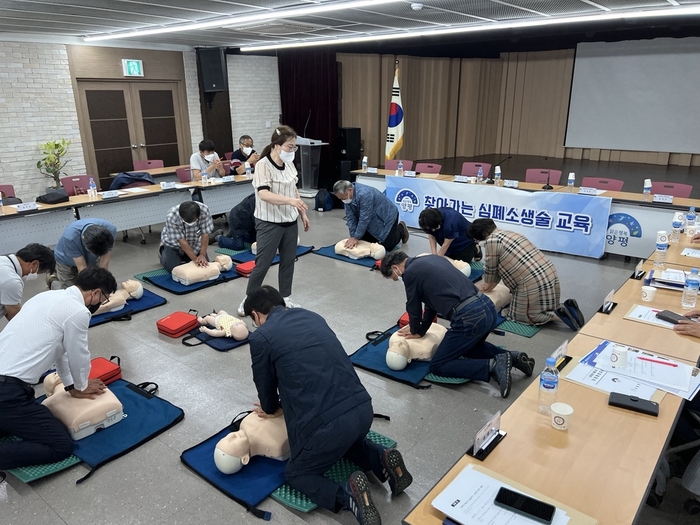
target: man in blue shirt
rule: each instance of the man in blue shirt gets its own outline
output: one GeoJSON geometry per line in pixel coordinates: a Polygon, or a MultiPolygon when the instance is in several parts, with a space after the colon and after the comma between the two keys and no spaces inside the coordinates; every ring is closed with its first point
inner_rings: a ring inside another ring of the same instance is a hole
{"type": "Polygon", "coordinates": [[[400,242],[407,243],[409,236],[409,232],[404,221],[399,221],[398,209],[386,196],[375,188],[358,183],[352,183],[346,180],[338,180],[333,187],[333,193],[344,202],[347,224],[350,236],[345,244],[346,248],[351,249],[355,247],[359,240],[381,244],[388,252],[394,249],[400,242]]]}
{"type": "Polygon", "coordinates": [[[409,316],[409,324],[397,332],[408,340],[425,336],[437,314],[450,321],[450,327],[435,352],[430,362],[430,373],[441,376],[477,380],[487,382],[493,379],[498,383],[502,398],[508,397],[511,386],[511,369],[514,365],[528,377],[532,376],[535,361],[523,352],[509,352],[485,340],[497,324],[497,314],[493,302],[479,291],[468,277],[458,270],[446,258],[433,255],[409,258],[405,252],[397,251],[388,254],[382,259],[380,270],[384,277],[402,281],[406,290],[406,309],[409,316]]]}
{"type": "Polygon", "coordinates": [[[481,258],[479,247],[469,235],[467,231],[471,223],[463,216],[452,208],[443,207],[423,209],[419,217],[419,226],[428,236],[431,253],[470,263],[472,260],[481,258]],[[440,245],[439,252],[436,245],[440,245]]]}
{"type": "Polygon", "coordinates": [[[253,376],[259,400],[255,412],[261,417],[277,417],[283,412],[286,423],[291,455],[284,474],[287,483],[307,496],[316,504],[334,512],[344,508],[352,511],[360,524],[380,523],[379,514],[372,501],[365,472],[372,471],[382,482],[388,480],[394,497],[404,491],[412,483],[412,477],[406,469],[400,451],[377,445],[366,438],[373,418],[371,398],[360,381],[339,340],[320,315],[301,308],[286,308],[283,297],[274,287],[264,286],[249,294],[244,303],[245,314],[252,317],[258,329],[249,336],[253,376]],[[343,486],[322,475],[343,457],[360,467],[343,486]]]}
{"type": "Polygon", "coordinates": [[[47,277],[47,284],[53,289],[52,283],[57,279],[63,289],[73,285],[78,273],[89,266],[97,266],[101,268],[108,269],[112,250],[114,246],[117,230],[115,225],[105,220],[97,218],[76,220],[65,229],[54,250],[56,262],[56,274],[47,277]]]}

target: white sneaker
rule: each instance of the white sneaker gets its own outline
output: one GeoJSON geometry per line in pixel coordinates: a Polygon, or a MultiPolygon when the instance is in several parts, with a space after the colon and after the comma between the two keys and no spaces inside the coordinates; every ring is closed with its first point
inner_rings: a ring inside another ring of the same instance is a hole
{"type": "Polygon", "coordinates": [[[301,306],[291,300],[291,297],[284,297],[285,305],[288,308],[301,308],[301,306]]]}
{"type": "Polygon", "coordinates": [[[244,317],[245,315],[244,305],[247,298],[247,295],[241,302],[237,312],[240,317],[244,317]]]}

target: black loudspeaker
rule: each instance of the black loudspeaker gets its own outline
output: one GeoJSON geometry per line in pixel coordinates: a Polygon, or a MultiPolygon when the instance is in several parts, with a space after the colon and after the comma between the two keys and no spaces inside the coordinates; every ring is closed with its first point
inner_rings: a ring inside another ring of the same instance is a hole
{"type": "Polygon", "coordinates": [[[344,161],[352,161],[361,160],[361,128],[347,127],[341,127],[339,130],[339,138],[338,145],[340,153],[339,158],[344,161]]]}
{"type": "Polygon", "coordinates": [[[206,93],[228,91],[225,57],[224,48],[202,48],[197,50],[200,66],[200,70],[202,75],[203,91],[206,93]]]}
{"type": "Polygon", "coordinates": [[[351,182],[355,182],[356,178],[356,174],[351,174],[351,171],[359,169],[359,160],[340,160],[339,165],[340,179],[347,180],[351,182]]]}

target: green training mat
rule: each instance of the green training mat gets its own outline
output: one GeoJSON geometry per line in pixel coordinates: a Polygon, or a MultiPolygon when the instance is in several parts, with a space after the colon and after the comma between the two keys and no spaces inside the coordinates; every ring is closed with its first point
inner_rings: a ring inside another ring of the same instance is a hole
{"type": "Polygon", "coordinates": [[[470,263],[470,266],[472,270],[484,270],[484,263],[481,261],[474,261],[470,263]]]}
{"type": "Polygon", "coordinates": [[[466,383],[470,381],[469,379],[438,376],[431,373],[428,373],[423,379],[434,383],[447,384],[462,384],[466,383]]]}
{"type": "Polygon", "coordinates": [[[166,269],[163,268],[155,270],[138,274],[133,277],[143,282],[147,283],[148,281],[145,280],[146,277],[151,277],[171,274],[166,269]]]}
{"type": "MultiPolygon", "coordinates": [[[[286,506],[301,512],[307,513],[316,508],[318,506],[312,502],[303,494],[292,488],[285,483],[270,495],[273,499],[286,506]]],[[[343,458],[334,465],[325,475],[327,477],[338,483],[344,483],[349,479],[350,475],[359,468],[349,461],[343,458]]],[[[396,447],[397,442],[372,430],[367,433],[367,438],[380,445],[390,448],[396,447]]]]}
{"type": "Polygon", "coordinates": [[[225,248],[219,248],[214,251],[218,253],[231,256],[246,252],[250,250],[250,248],[248,248],[244,250],[240,250],[238,251],[225,248]]]}
{"type": "MultiPolygon", "coordinates": [[[[54,463],[41,465],[35,465],[10,469],[7,471],[23,482],[28,483],[42,478],[66,469],[81,462],[76,456],[72,455],[62,461],[54,463]]],[[[0,442],[22,441],[18,437],[11,436],[0,438],[0,442]]]]}
{"type": "Polygon", "coordinates": [[[505,320],[496,327],[496,328],[519,335],[530,338],[539,332],[542,328],[542,326],[538,326],[528,325],[509,320],[505,320]]]}

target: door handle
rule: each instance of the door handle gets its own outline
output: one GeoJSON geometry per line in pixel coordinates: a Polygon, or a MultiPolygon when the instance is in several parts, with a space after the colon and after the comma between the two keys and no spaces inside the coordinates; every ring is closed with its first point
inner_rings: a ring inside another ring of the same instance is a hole
{"type": "Polygon", "coordinates": [[[137,144],[132,144],[131,146],[133,149],[137,149],[138,147],[138,145],[137,144]]]}
{"type": "Polygon", "coordinates": [[[144,143],[140,143],[140,147],[146,147],[146,144],[144,143]]]}

